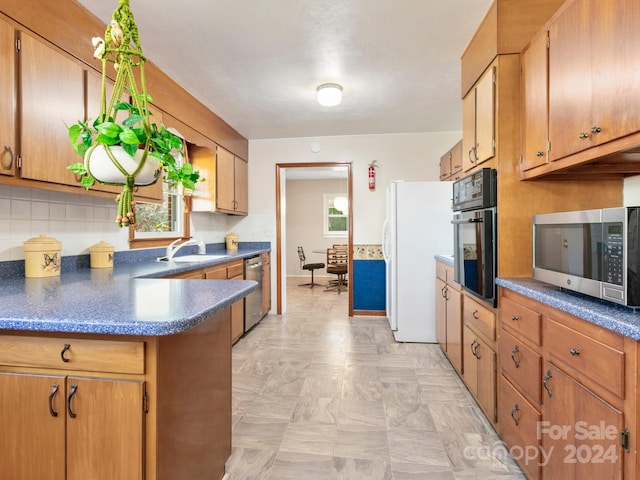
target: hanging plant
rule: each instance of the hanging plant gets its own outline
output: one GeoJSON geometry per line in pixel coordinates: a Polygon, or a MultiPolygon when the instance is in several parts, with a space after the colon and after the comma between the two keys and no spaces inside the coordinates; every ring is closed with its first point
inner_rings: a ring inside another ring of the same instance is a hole
{"type": "Polygon", "coordinates": [[[129,0],[120,0],[105,31],[104,38],[93,37],[94,56],[102,61],[102,73],[100,114],[92,123],[79,121],[68,128],[73,149],[85,159],[66,168],[82,176],[82,185],[88,189],[96,182],[108,185],[120,185],[124,188],[118,197],[118,211],[116,221],[119,226],[137,226],[133,190],[136,185],[149,185],[154,183],[162,176],[172,187],[180,185],[193,191],[196,182],[203,180],[190,164],[182,162],[183,141],[161,125],[151,124],[149,105],[152,99],[146,91],[144,71],[145,58],[141,50],[137,26],[129,6],[129,0]],[[115,75],[113,92],[107,103],[107,66],[113,64],[115,75]],[[138,70],[139,87],[133,70],[138,70]],[[130,102],[122,100],[126,95],[130,98],[130,102]],[[118,114],[125,117],[120,122],[118,114]]]}

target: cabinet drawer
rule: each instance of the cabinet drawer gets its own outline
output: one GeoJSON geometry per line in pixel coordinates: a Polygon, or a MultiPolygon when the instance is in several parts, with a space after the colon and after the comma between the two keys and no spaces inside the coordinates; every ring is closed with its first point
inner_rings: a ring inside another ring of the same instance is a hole
{"type": "Polygon", "coordinates": [[[551,319],[546,319],[543,330],[543,339],[546,349],[580,378],[587,377],[619,397],[624,399],[624,388],[625,368],[624,353],[557,322],[551,319]]]}
{"type": "Polygon", "coordinates": [[[516,303],[505,297],[500,297],[499,313],[502,326],[505,326],[514,330],[524,337],[539,345],[541,341],[541,314],[536,312],[516,303]]]}
{"type": "Polygon", "coordinates": [[[0,365],[86,371],[95,372],[135,374],[144,374],[144,341],[123,341],[89,340],[70,338],[44,338],[24,336],[2,335],[0,339],[0,365]]]}
{"type": "Polygon", "coordinates": [[[243,262],[238,262],[240,263],[229,265],[227,267],[227,278],[231,279],[240,275],[243,275],[244,270],[243,269],[243,262]]]}
{"type": "MultiPolygon", "coordinates": [[[[499,426],[502,438],[508,448],[519,447],[523,449],[530,449],[539,445],[539,441],[537,437],[538,427],[541,417],[540,413],[516,390],[512,384],[503,377],[500,378],[498,417],[500,421],[499,426]]],[[[524,455],[517,461],[529,479],[540,479],[540,458],[527,459],[524,455]]]]}
{"type": "Polygon", "coordinates": [[[502,328],[499,341],[500,362],[501,372],[506,375],[521,388],[525,396],[533,403],[539,406],[541,398],[541,355],[536,352],[527,346],[503,329],[502,328]]]}
{"type": "Polygon", "coordinates": [[[477,331],[483,334],[488,338],[492,340],[496,340],[495,314],[493,310],[483,306],[468,296],[466,294],[463,301],[464,321],[475,327],[477,331]]]}
{"type": "Polygon", "coordinates": [[[209,280],[214,279],[218,279],[222,280],[227,279],[227,271],[226,267],[222,266],[218,266],[210,269],[205,270],[204,274],[204,278],[209,280]]]}
{"type": "Polygon", "coordinates": [[[446,283],[447,279],[447,270],[449,267],[445,264],[440,262],[436,262],[436,278],[438,278],[442,280],[442,281],[446,283]]]}

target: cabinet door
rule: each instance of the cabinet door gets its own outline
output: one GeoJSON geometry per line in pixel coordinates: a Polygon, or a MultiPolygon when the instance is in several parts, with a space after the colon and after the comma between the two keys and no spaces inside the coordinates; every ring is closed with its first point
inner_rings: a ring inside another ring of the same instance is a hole
{"type": "Polygon", "coordinates": [[[474,167],[476,163],[476,89],[474,88],[469,91],[463,99],[463,129],[462,152],[462,158],[463,170],[467,171],[474,167]]]}
{"type": "Polygon", "coordinates": [[[640,3],[636,0],[618,0],[607,2],[591,0],[591,19],[598,19],[591,22],[591,46],[593,55],[592,66],[593,107],[591,127],[594,144],[599,144],[640,131],[640,116],[633,112],[640,112],[640,69],[638,69],[638,45],[640,45],[640,3]]]}
{"type": "Polygon", "coordinates": [[[25,178],[69,185],[79,185],[75,175],[65,167],[77,161],[77,157],[69,141],[66,126],[84,118],[84,72],[82,67],[64,55],[27,34],[22,31],[20,52],[21,94],[21,177],[25,178]]]}
{"type": "Polygon", "coordinates": [[[618,435],[624,427],[623,414],[608,404],[547,361],[544,368],[546,388],[544,395],[544,413],[541,428],[542,447],[547,454],[551,452],[549,461],[543,468],[543,478],[579,479],[592,478],[623,479],[624,451],[618,444],[618,435]]]}
{"type": "Polygon", "coordinates": [[[447,285],[446,322],[446,348],[447,354],[453,366],[461,373],[462,371],[462,293],[451,286],[447,285]]]}
{"type": "Polygon", "coordinates": [[[547,51],[548,33],[544,31],[544,35],[537,35],[521,56],[521,96],[522,100],[521,133],[521,170],[528,170],[547,163],[548,117],[548,107],[547,103],[548,91],[547,75],[548,67],[547,63],[548,59],[547,51]]]}
{"type": "Polygon", "coordinates": [[[437,277],[435,280],[435,303],[436,339],[442,350],[445,352],[447,351],[447,335],[446,326],[447,320],[446,316],[447,300],[446,298],[447,294],[447,287],[445,283],[437,277]]]}
{"type": "Polygon", "coordinates": [[[24,374],[0,373],[0,423],[2,430],[0,437],[0,470],[2,478],[14,479],[65,480],[65,378],[58,376],[30,375],[24,374]]]}
{"type": "Polygon", "coordinates": [[[0,175],[14,175],[16,163],[15,159],[16,151],[16,103],[15,98],[16,94],[15,73],[15,31],[12,26],[0,19],[0,103],[1,107],[0,122],[0,175]]]}
{"type": "Polygon", "coordinates": [[[456,180],[462,177],[461,175],[457,175],[462,169],[462,139],[451,149],[451,174],[452,176],[451,180],[456,180]]]}
{"type": "MultiPolygon", "coordinates": [[[[549,134],[550,146],[549,157],[551,161],[556,160],[585,149],[591,146],[590,137],[592,100],[591,69],[591,35],[590,26],[594,17],[590,16],[589,0],[576,0],[550,25],[549,34],[550,43],[549,52],[549,134]]],[[[606,8],[611,8],[610,2],[606,8]]]]}
{"type": "Polygon", "coordinates": [[[263,263],[262,286],[262,308],[263,316],[267,314],[271,308],[271,278],[270,257],[270,253],[261,253],[261,258],[263,263]]]}
{"type": "Polygon", "coordinates": [[[144,427],[145,417],[143,409],[144,382],[88,378],[68,377],[67,382],[67,480],[84,480],[143,479],[143,467],[144,427]]]}
{"type": "Polygon", "coordinates": [[[478,390],[478,360],[474,353],[478,343],[476,336],[469,327],[465,325],[463,329],[463,377],[465,383],[473,395],[477,398],[478,390]]]}
{"type": "Polygon", "coordinates": [[[234,157],[234,209],[236,213],[243,214],[248,214],[248,163],[238,157],[234,157]]]}
{"type": "Polygon", "coordinates": [[[491,67],[480,79],[476,87],[476,164],[480,164],[494,157],[495,153],[495,89],[496,67],[491,67]]]}
{"type": "Polygon", "coordinates": [[[440,169],[440,173],[439,180],[448,180],[451,175],[451,151],[447,151],[443,156],[441,156],[439,165],[440,169]]]}
{"type": "Polygon", "coordinates": [[[233,213],[234,209],[235,193],[234,155],[230,152],[219,146],[218,145],[216,156],[216,184],[217,188],[216,195],[216,210],[222,210],[233,213]]]}
{"type": "Polygon", "coordinates": [[[479,346],[475,349],[478,362],[477,398],[479,404],[487,416],[492,422],[496,422],[496,372],[497,368],[496,361],[496,353],[481,341],[478,341],[479,346]]]}

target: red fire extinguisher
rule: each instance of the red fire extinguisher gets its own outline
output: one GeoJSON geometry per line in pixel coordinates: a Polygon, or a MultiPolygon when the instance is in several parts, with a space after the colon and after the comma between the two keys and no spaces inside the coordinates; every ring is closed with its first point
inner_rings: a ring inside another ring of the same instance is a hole
{"type": "Polygon", "coordinates": [[[368,170],[368,186],[371,191],[375,190],[375,170],[378,166],[376,164],[377,160],[374,160],[367,165],[369,165],[368,170]]]}

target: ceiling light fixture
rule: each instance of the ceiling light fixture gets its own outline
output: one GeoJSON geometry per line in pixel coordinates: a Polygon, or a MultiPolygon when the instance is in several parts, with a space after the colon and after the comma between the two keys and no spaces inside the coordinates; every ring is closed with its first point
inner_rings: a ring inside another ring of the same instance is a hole
{"type": "Polygon", "coordinates": [[[346,213],[348,205],[348,199],[343,196],[339,196],[334,198],[334,208],[338,210],[344,214],[346,213]]]}
{"type": "Polygon", "coordinates": [[[319,104],[323,106],[335,106],[341,103],[342,97],[342,88],[340,85],[332,83],[326,83],[328,84],[323,84],[317,87],[317,99],[319,104]]]}

